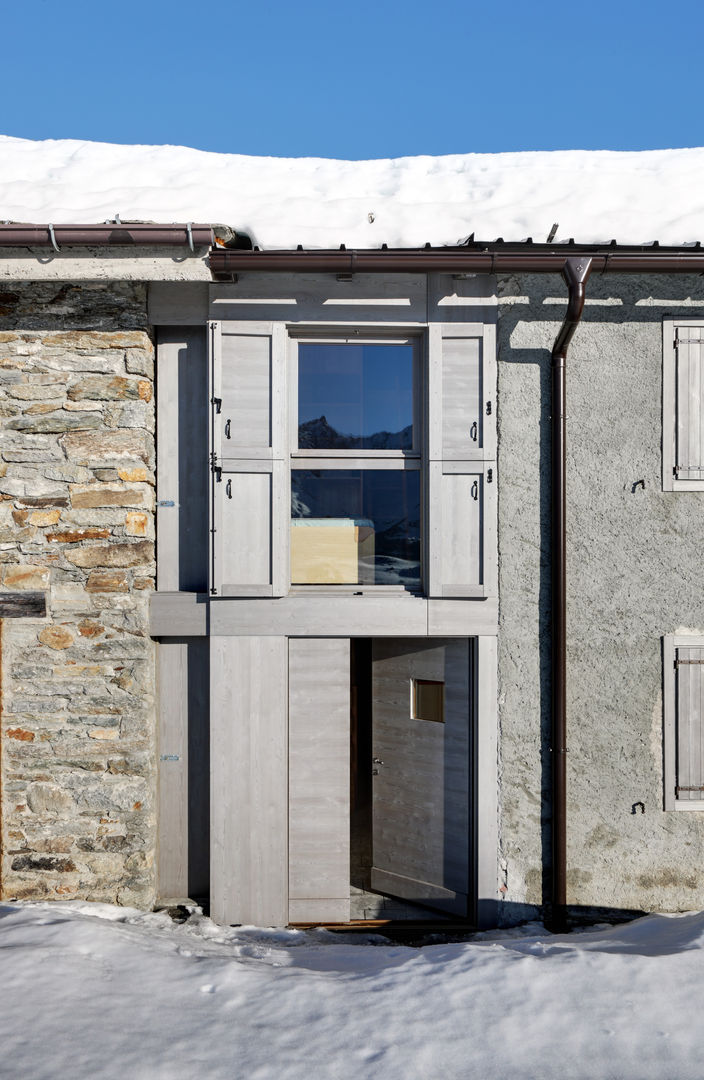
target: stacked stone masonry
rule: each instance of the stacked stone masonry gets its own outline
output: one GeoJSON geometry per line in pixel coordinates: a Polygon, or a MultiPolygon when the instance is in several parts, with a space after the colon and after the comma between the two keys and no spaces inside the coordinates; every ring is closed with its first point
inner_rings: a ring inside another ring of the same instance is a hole
{"type": "Polygon", "coordinates": [[[6,619],[2,625],[2,739],[1,746],[2,838],[1,894],[3,898],[58,899],[76,898],[150,906],[154,899],[155,799],[155,648],[148,635],[148,599],[154,584],[154,351],[146,316],[146,288],[133,283],[73,285],[39,284],[0,288],[0,591],[41,590],[46,594],[46,618],[6,619]]]}

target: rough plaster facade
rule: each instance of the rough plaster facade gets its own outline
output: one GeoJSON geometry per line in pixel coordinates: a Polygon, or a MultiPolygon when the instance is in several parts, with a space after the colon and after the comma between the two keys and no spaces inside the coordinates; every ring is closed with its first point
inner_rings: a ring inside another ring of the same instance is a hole
{"type": "MultiPolygon", "coordinates": [[[[568,470],[568,903],[575,906],[672,911],[704,905],[704,814],[663,811],[662,636],[682,628],[701,634],[704,627],[704,594],[701,589],[703,493],[662,491],[662,321],[666,318],[704,318],[704,286],[700,277],[593,277],[588,283],[585,311],[567,360],[568,470]]],[[[499,491],[500,622],[499,655],[501,857],[508,917],[530,915],[543,899],[543,874],[550,862],[550,351],[565,310],[565,297],[556,277],[527,276],[500,281],[499,360],[499,491]]]]}
{"type": "Polygon", "coordinates": [[[153,347],[146,316],[146,288],[138,283],[0,285],[0,566],[2,591],[41,590],[47,595],[47,616],[43,619],[5,619],[2,628],[2,858],[1,895],[5,898],[83,898],[150,906],[154,899],[155,795],[156,756],[154,647],[148,635],[148,597],[154,581],[154,452],[153,347]]]}

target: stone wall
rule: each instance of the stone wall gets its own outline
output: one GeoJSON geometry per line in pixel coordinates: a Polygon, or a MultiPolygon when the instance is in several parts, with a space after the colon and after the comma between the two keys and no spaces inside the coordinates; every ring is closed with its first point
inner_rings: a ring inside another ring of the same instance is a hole
{"type": "MultiPolygon", "coordinates": [[[[674,910],[704,906],[704,813],[663,811],[662,636],[684,627],[695,633],[704,633],[704,591],[701,580],[704,492],[662,492],[662,319],[667,317],[704,318],[704,285],[701,278],[594,276],[587,285],[587,304],[567,360],[568,640],[568,901],[575,909],[674,910]]],[[[500,573],[499,700],[501,732],[501,837],[507,921],[534,914],[544,898],[544,873],[550,862],[550,352],[566,307],[566,290],[558,278],[529,276],[501,282],[499,333],[499,535],[500,573]]]]}
{"type": "Polygon", "coordinates": [[[154,453],[153,346],[146,319],[146,288],[136,283],[79,285],[33,284],[0,288],[0,590],[44,590],[47,601],[46,619],[5,619],[2,628],[2,727],[1,731],[2,831],[1,895],[5,898],[81,898],[149,906],[154,900],[155,799],[155,649],[148,635],[148,598],[154,583],[154,453]]]}

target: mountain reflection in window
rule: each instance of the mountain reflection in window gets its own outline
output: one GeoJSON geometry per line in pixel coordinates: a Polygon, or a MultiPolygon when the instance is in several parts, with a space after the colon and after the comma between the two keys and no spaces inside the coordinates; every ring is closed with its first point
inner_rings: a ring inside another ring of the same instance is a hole
{"type": "Polygon", "coordinates": [[[409,344],[301,343],[298,350],[298,405],[299,449],[329,449],[410,450],[413,445],[413,346],[409,344]]]}
{"type": "Polygon", "coordinates": [[[420,472],[415,470],[313,470],[293,469],[292,473],[291,576],[292,584],[356,584],[401,585],[413,590],[420,587],[420,472]]]}

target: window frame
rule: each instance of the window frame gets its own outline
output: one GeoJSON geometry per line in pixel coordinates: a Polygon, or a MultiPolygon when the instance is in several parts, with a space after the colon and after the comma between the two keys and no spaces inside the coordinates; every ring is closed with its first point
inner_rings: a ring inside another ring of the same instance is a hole
{"type": "MultiPolygon", "coordinates": [[[[676,474],[678,410],[677,399],[677,358],[676,335],[679,327],[700,328],[704,339],[704,318],[694,319],[663,319],[662,330],[663,334],[662,395],[662,487],[664,491],[704,491],[704,479],[680,479],[676,474]]],[[[704,386],[702,392],[702,412],[704,415],[704,386]]]]}
{"type": "Polygon", "coordinates": [[[292,595],[314,593],[372,595],[426,595],[427,587],[427,331],[425,327],[339,327],[296,327],[288,327],[288,405],[289,425],[288,440],[290,471],[301,470],[395,470],[420,472],[420,586],[413,588],[400,584],[307,584],[291,582],[289,557],[289,591],[292,595]],[[305,343],[409,345],[413,346],[413,446],[411,450],[395,449],[300,449],[298,443],[298,346],[305,343]]]}
{"type": "Polygon", "coordinates": [[[664,724],[663,757],[664,811],[704,811],[704,791],[702,799],[681,799],[677,797],[678,713],[676,668],[677,650],[684,648],[704,648],[704,635],[695,635],[668,634],[663,637],[663,717],[664,724]]]}

